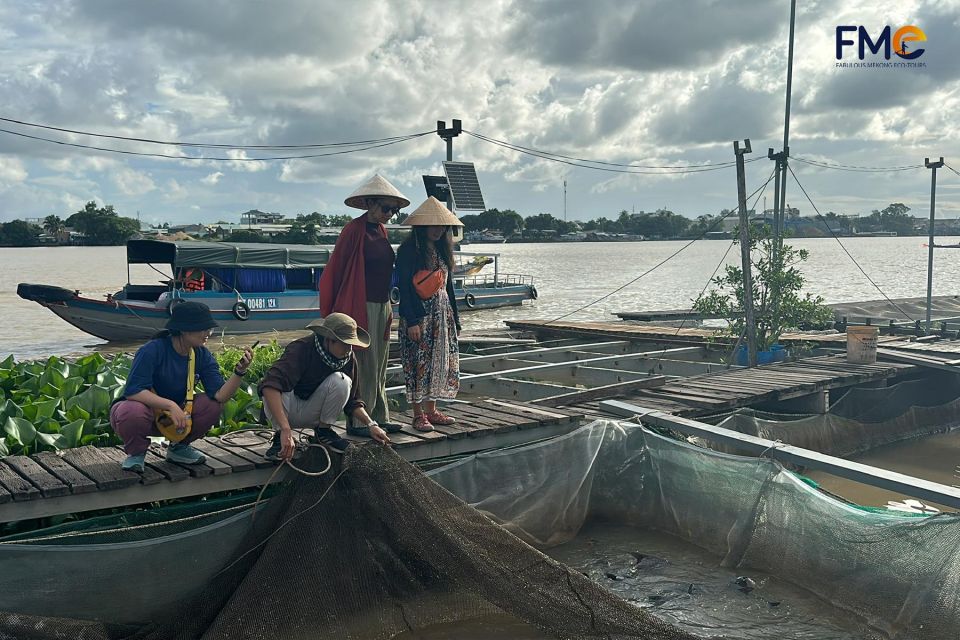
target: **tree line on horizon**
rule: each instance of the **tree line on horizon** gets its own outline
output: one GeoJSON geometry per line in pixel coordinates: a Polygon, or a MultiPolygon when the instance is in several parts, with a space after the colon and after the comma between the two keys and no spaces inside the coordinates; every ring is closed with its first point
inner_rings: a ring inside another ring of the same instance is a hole
{"type": "MultiPolygon", "coordinates": [[[[642,236],[647,239],[682,239],[700,237],[711,231],[721,231],[721,218],[736,216],[736,212],[724,210],[717,214],[705,214],[692,219],[666,209],[649,212],[630,212],[624,209],[614,218],[600,217],[585,221],[565,221],[546,212],[524,217],[514,210],[492,208],[477,214],[460,215],[467,231],[496,231],[511,239],[541,240],[579,231],[642,236]]],[[[99,206],[92,201],[65,219],[50,214],[39,225],[22,220],[0,223],[0,246],[37,246],[41,232],[56,236],[69,228],[84,234],[84,244],[100,246],[120,245],[139,233],[140,225],[136,219],[119,215],[112,205],[99,206]]],[[[832,233],[848,235],[854,232],[894,232],[898,235],[923,235],[927,234],[926,219],[909,216],[910,208],[902,203],[892,203],[883,209],[874,211],[868,216],[851,217],[829,212],[820,218],[799,218],[788,224],[793,236],[808,237],[828,236],[832,233]]],[[[325,230],[342,227],[355,217],[348,214],[323,214],[315,212],[308,214],[298,214],[285,234],[267,238],[254,231],[239,230],[219,239],[236,242],[277,242],[291,244],[325,244],[335,242],[337,234],[325,230]]],[[[401,223],[407,214],[401,212],[394,221],[401,223]]]]}

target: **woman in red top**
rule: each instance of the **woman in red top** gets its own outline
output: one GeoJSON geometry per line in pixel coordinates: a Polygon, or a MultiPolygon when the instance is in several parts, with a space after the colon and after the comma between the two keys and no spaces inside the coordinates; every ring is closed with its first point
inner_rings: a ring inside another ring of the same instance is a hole
{"type": "MultiPolygon", "coordinates": [[[[345,200],[347,206],[365,210],[364,214],[346,225],[339,236],[333,253],[321,276],[319,286],[321,315],[325,317],[333,312],[344,313],[355,319],[358,325],[370,334],[370,346],[357,352],[362,400],[369,414],[387,432],[398,432],[403,426],[391,422],[385,390],[392,312],[390,293],[395,256],[383,224],[411,202],[381,175],[375,175],[345,200]]],[[[347,431],[354,435],[368,435],[366,427],[350,424],[347,431]]]]}

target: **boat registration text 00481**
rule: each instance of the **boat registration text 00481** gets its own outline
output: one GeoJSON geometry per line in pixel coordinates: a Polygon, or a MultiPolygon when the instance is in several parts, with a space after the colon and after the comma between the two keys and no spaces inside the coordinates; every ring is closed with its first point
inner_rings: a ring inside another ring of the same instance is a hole
{"type": "Polygon", "coordinates": [[[275,309],[278,308],[278,303],[277,298],[248,298],[244,301],[251,310],[275,309]]]}

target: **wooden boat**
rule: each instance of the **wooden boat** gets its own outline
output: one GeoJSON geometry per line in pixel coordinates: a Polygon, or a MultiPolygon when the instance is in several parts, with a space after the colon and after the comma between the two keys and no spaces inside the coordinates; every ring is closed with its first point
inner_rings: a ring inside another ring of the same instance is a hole
{"type": "MultiPolygon", "coordinates": [[[[82,331],[109,341],[134,341],[148,338],[164,326],[174,306],[186,300],[200,301],[210,307],[214,317],[226,334],[252,334],[273,331],[299,330],[319,315],[318,279],[333,250],[331,246],[259,244],[255,243],[177,242],[149,240],[132,240],[127,243],[128,282],[118,292],[99,299],[83,296],[80,291],[42,284],[19,283],[19,297],[39,303],[82,331]],[[162,275],[173,274],[156,284],[134,284],[130,277],[130,264],[165,265],[167,270],[156,269],[162,275]]],[[[455,275],[455,292],[460,308],[465,311],[523,304],[524,300],[536,299],[537,293],[531,276],[500,273],[493,255],[494,275],[455,275]]],[[[462,259],[476,254],[460,254],[462,259]]]]}

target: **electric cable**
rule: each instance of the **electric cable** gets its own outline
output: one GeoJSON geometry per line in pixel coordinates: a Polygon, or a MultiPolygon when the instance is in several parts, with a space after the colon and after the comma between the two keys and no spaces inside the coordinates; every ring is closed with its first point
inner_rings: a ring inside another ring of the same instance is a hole
{"type": "Polygon", "coordinates": [[[25,126],[60,132],[82,135],[93,137],[154,144],[169,146],[181,146],[199,148],[236,149],[244,150],[251,149],[307,149],[346,146],[357,146],[406,139],[410,137],[419,136],[435,133],[435,131],[429,131],[377,139],[343,142],[294,145],[242,145],[171,141],[97,133],[34,123],[0,116],[0,121],[25,126]]]}
{"type": "MultiPolygon", "coordinates": [[[[571,166],[613,173],[656,175],[666,175],[696,173],[726,169],[733,166],[732,162],[717,164],[708,164],[697,166],[665,166],[624,164],[573,158],[559,154],[542,151],[516,145],[464,130],[468,135],[497,146],[542,159],[571,166]],[[636,170],[627,170],[631,167],[636,167],[636,170]],[[593,166],[598,164],[607,166],[593,166]]],[[[746,162],[754,162],[764,158],[757,158],[746,160],[746,162]]]]}
{"type": "Polygon", "coordinates": [[[787,167],[797,185],[815,211],[817,216],[853,263],[868,281],[883,297],[890,304],[905,317],[911,321],[916,321],[911,316],[892,300],[888,296],[872,278],[867,273],[847,249],[843,243],[837,235],[832,229],[825,218],[821,213],[799,180],[792,168],[787,163],[787,167]]]}
{"type": "Polygon", "coordinates": [[[283,160],[306,159],[342,155],[389,146],[427,135],[434,132],[415,134],[386,142],[378,143],[356,148],[322,153],[284,156],[272,156],[248,158],[235,158],[215,156],[200,157],[147,152],[139,152],[75,143],[18,132],[0,128],[0,132],[12,135],[59,145],[126,155],[144,157],[151,157],[191,161],[244,162],[257,162],[283,160]]]}
{"type": "MultiPolygon", "coordinates": [[[[718,217],[698,236],[690,240],[676,251],[652,267],[626,283],[589,303],[546,322],[545,324],[550,324],[566,318],[594,305],[623,290],[659,268],[675,257],[712,231],[725,219],[736,212],[736,209],[732,209],[727,213],[718,217]]],[[[747,197],[750,198],[759,192],[763,190],[773,177],[772,174],[770,178],[747,197]]]]}
{"type": "Polygon", "coordinates": [[[831,163],[790,155],[790,159],[817,167],[841,170],[855,172],[891,172],[906,171],[925,168],[924,165],[908,165],[888,167],[872,167],[866,166],[850,165],[839,163],[831,163]]]}

